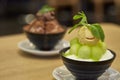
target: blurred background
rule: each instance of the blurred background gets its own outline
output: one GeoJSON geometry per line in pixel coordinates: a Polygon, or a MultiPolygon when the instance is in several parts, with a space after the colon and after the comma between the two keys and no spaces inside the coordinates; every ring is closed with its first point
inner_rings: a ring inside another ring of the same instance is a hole
{"type": "Polygon", "coordinates": [[[32,18],[32,14],[34,15],[43,5],[47,4],[51,6],[56,8],[55,13],[56,11],[56,17],[62,25],[67,25],[67,27],[68,27],[72,26],[75,22],[72,19],[73,15],[75,14],[79,11],[84,11],[86,14],[88,18],[88,22],[90,23],[99,22],[108,22],[118,24],[120,23],[120,0],[0,0],[0,36],[2,36],[14,34],[22,33],[22,27],[26,24],[27,24],[26,18],[29,19],[28,17],[32,18]]]}

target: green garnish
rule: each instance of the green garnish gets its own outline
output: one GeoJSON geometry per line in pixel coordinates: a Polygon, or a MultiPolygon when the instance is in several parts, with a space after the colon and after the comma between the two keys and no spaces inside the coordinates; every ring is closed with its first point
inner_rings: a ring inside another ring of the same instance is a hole
{"type": "Polygon", "coordinates": [[[82,19],[79,21],[80,22],[76,24],[70,29],[69,34],[71,32],[76,28],[80,26],[85,26],[91,31],[94,36],[102,41],[104,41],[105,36],[104,33],[103,29],[101,28],[100,24],[96,23],[97,24],[88,24],[87,19],[87,18],[84,12],[78,12],[78,14],[76,14],[73,18],[73,20],[77,20],[82,19]]]}
{"type": "Polygon", "coordinates": [[[54,11],[56,9],[47,5],[44,5],[38,12],[38,13],[42,13],[43,14],[47,12],[54,11]]]}

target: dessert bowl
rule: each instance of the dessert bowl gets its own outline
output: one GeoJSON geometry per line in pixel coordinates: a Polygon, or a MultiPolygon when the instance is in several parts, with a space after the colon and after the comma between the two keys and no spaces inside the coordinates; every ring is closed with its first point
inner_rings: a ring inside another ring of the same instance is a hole
{"type": "Polygon", "coordinates": [[[38,12],[37,14],[36,12],[35,18],[31,23],[23,27],[24,32],[26,33],[27,37],[30,41],[32,43],[39,49],[42,50],[49,50],[53,49],[55,45],[60,41],[58,40],[61,40],[63,36],[66,31],[65,27],[63,25],[59,24],[59,23],[55,17],[55,15],[54,8],[45,5],[45,6],[42,7],[38,12]]]}
{"type": "Polygon", "coordinates": [[[113,57],[111,58],[106,60],[100,61],[92,61],[94,62],[86,61],[82,61],[78,60],[80,61],[72,59],[71,59],[64,56],[65,52],[68,50],[69,50],[70,47],[66,48],[63,49],[59,52],[64,64],[69,71],[75,76],[77,80],[97,80],[97,78],[103,74],[111,65],[116,56],[115,52],[113,52],[112,50],[108,50],[112,53],[113,57]]]}
{"type": "Polygon", "coordinates": [[[73,37],[70,41],[70,47],[62,49],[60,52],[60,54],[64,64],[71,73],[75,76],[77,80],[97,80],[111,65],[116,56],[115,54],[116,53],[111,50],[107,49],[106,45],[104,41],[105,37],[104,32],[100,24],[97,23],[91,24],[88,23],[87,18],[84,12],[79,12],[72,18],[75,20],[76,20],[80,19],[79,23],[75,24],[70,30],[69,33],[75,29],[79,29],[78,30],[77,34],[75,38],[73,37]]]}
{"type": "Polygon", "coordinates": [[[39,49],[42,50],[49,50],[53,49],[55,45],[60,41],[58,40],[61,40],[65,33],[65,31],[59,33],[47,34],[42,34],[32,33],[24,30],[24,32],[25,32],[27,37],[30,41],[31,42],[39,49]]]}

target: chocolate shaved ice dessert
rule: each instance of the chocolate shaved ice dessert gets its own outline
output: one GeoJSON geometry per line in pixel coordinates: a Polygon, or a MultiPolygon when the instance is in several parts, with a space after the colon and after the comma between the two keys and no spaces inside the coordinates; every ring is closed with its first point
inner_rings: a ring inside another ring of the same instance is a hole
{"type": "Polygon", "coordinates": [[[53,11],[48,11],[50,12],[42,13],[38,12],[36,15],[36,19],[35,19],[31,22],[32,23],[24,27],[24,30],[32,33],[43,34],[52,34],[64,32],[64,28],[59,24],[55,17],[55,12],[53,11]]]}
{"type": "Polygon", "coordinates": [[[31,21],[28,25],[24,26],[23,29],[31,43],[33,43],[37,49],[44,50],[50,50],[54,49],[54,48],[57,44],[62,38],[64,35],[66,31],[65,27],[59,24],[59,23],[55,17],[55,15],[54,8],[53,8],[49,6],[46,5],[44,6],[36,13],[35,18],[35,19],[31,21]]]}

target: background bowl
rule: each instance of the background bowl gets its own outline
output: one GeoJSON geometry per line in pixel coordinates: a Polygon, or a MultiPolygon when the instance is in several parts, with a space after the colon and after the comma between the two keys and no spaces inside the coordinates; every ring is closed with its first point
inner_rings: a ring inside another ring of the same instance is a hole
{"type": "Polygon", "coordinates": [[[77,80],[97,80],[98,77],[102,75],[105,71],[107,69],[111,66],[111,64],[115,58],[116,56],[114,52],[110,50],[110,51],[113,55],[113,57],[111,59],[103,61],[94,62],[80,61],[74,60],[67,58],[64,56],[62,55],[70,48],[65,48],[61,50],[60,53],[62,59],[64,64],[71,73],[75,76],[77,80]]]}
{"type": "Polygon", "coordinates": [[[39,49],[42,50],[49,50],[53,49],[56,44],[57,44],[59,40],[61,40],[65,33],[65,29],[63,32],[51,34],[42,34],[32,33],[24,30],[25,34],[26,32],[27,37],[30,41],[32,43],[39,49]]]}

